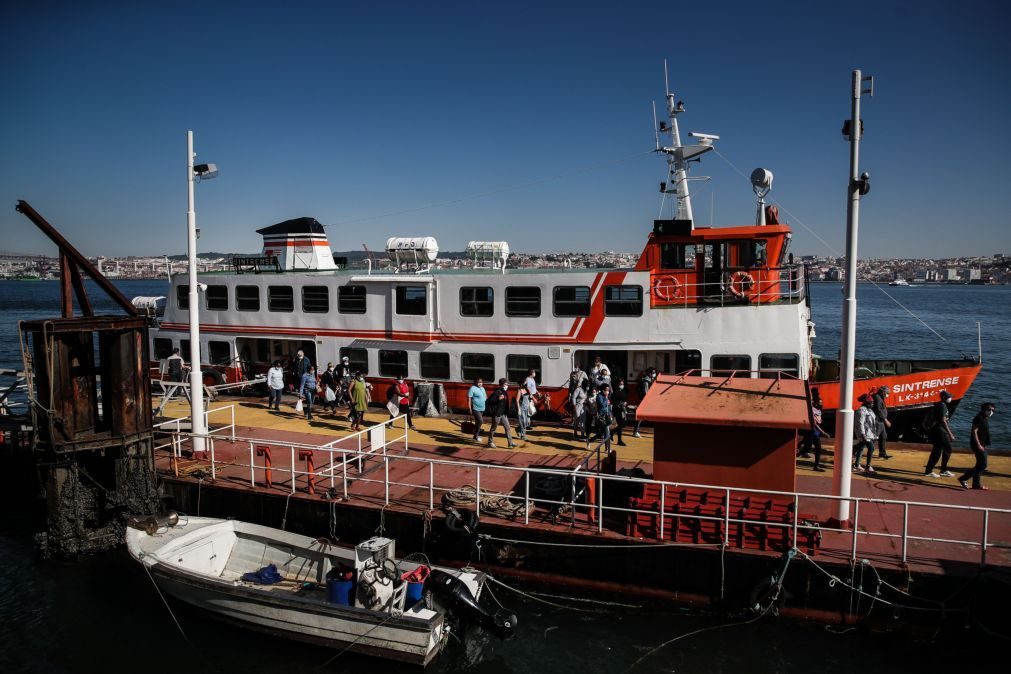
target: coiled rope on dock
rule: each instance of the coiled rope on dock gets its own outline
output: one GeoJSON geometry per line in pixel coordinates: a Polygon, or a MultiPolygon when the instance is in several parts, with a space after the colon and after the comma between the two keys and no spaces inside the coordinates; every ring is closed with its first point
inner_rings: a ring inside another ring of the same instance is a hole
{"type": "MultiPolygon", "coordinates": [[[[480,509],[482,513],[486,512],[503,518],[515,518],[526,514],[524,503],[510,492],[506,493],[491,492],[482,490],[480,505],[480,509]]],[[[477,488],[473,485],[468,484],[449,491],[442,496],[443,507],[450,507],[459,508],[477,503],[477,488]]],[[[532,507],[532,502],[527,505],[532,507]]]]}

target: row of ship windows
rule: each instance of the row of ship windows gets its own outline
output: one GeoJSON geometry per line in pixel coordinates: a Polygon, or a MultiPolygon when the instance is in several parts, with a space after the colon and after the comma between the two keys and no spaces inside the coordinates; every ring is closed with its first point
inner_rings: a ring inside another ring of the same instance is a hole
{"type": "MultiPolygon", "coordinates": [[[[460,358],[460,372],[462,381],[472,381],[480,377],[487,382],[496,382],[495,355],[483,353],[461,353],[460,358]]],[[[450,354],[446,352],[424,351],[418,353],[418,373],[421,379],[451,380],[450,354]]],[[[799,358],[797,354],[759,354],[759,378],[775,378],[780,373],[799,377],[799,358]]],[[[506,356],[506,375],[511,382],[522,383],[531,369],[536,371],[536,382],[541,383],[541,356],[524,354],[511,354],[506,356]]],[[[710,359],[710,376],[728,376],[735,372],[746,377],[752,370],[752,358],[748,355],[713,355],[710,359]]],[[[388,377],[408,376],[408,350],[378,349],[378,376],[388,377]]],[[[676,373],[702,369],[702,354],[696,350],[678,350],[675,355],[672,371],[676,373]]],[[[342,347],[339,351],[339,358],[347,356],[352,370],[369,374],[368,349],[353,347],[342,347]]],[[[226,366],[233,362],[229,342],[208,340],[208,362],[213,365],[226,366]]],[[[168,358],[172,350],[172,340],[157,337],[154,341],[156,359],[168,358]]],[[[189,354],[189,340],[181,340],[182,354],[189,354]]]]}
{"type": "MultiPolygon", "coordinates": [[[[641,316],[643,311],[643,292],[640,285],[608,285],[603,287],[604,299],[604,312],[606,316],[641,316]]],[[[559,317],[585,317],[590,315],[591,295],[589,286],[557,286],[553,288],[552,315],[559,317]]],[[[533,286],[510,286],[505,288],[505,316],[540,318],[542,311],[541,287],[533,286]]],[[[462,287],[460,291],[459,307],[461,317],[489,317],[495,314],[494,288],[489,287],[462,287]]],[[[401,285],[396,287],[395,312],[402,315],[427,315],[428,287],[423,285],[401,285]]],[[[337,287],[337,312],[343,314],[365,314],[367,307],[366,287],[361,285],[345,285],[337,287]]],[[[330,288],[326,286],[302,286],[301,291],[301,308],[304,313],[330,313],[330,288]]],[[[295,294],[292,286],[267,286],[267,310],[271,312],[293,312],[295,308],[295,294]]],[[[235,286],[235,310],[240,311],[261,311],[260,287],[251,285],[235,286]]],[[[229,311],[229,287],[222,285],[207,285],[205,292],[205,309],[213,311],[229,311]]],[[[179,309],[189,309],[189,292],[187,286],[178,286],[176,298],[179,309]]]]}

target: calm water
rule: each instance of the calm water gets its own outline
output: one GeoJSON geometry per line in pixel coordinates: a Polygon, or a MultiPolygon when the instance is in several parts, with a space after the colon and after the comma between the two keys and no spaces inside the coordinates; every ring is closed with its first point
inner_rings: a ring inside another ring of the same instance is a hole
{"type": "MultiPolygon", "coordinates": [[[[0,517],[0,672],[164,672],[169,673],[290,672],[318,669],[333,652],[255,635],[208,620],[199,614],[175,607],[191,642],[182,642],[147,577],[120,550],[72,564],[36,560],[24,518],[13,508],[0,517]]],[[[934,644],[889,634],[867,634],[859,630],[839,634],[821,627],[765,619],[757,623],[706,632],[675,643],[633,669],[637,672],[840,672],[939,672],[990,661],[1001,644],[992,643],[981,651],[960,633],[941,632],[934,644]]],[[[497,596],[521,617],[518,639],[504,643],[479,637],[452,646],[430,671],[491,674],[557,672],[622,672],[653,647],[680,634],[724,623],[709,617],[655,606],[590,613],[562,611],[498,590],[497,596]]],[[[955,431],[964,439],[970,410],[986,399],[997,400],[1001,413],[993,418],[997,446],[1011,447],[1007,407],[1002,385],[1011,376],[1011,355],[1004,343],[1011,325],[1011,288],[956,287],[887,289],[949,340],[943,343],[872,286],[860,286],[859,354],[869,357],[951,356],[976,351],[976,320],[982,321],[985,367],[955,421],[955,431]]],[[[56,282],[0,282],[0,367],[20,368],[16,320],[55,316],[58,310],[56,282]]],[[[828,355],[837,352],[841,286],[824,284],[811,288],[818,335],[816,351],[828,355]]],[[[322,671],[402,672],[403,667],[345,654],[322,671]]],[[[119,283],[126,296],[164,294],[165,283],[136,281],[119,283]]],[[[99,312],[115,310],[95,290],[90,294],[99,312]]]]}

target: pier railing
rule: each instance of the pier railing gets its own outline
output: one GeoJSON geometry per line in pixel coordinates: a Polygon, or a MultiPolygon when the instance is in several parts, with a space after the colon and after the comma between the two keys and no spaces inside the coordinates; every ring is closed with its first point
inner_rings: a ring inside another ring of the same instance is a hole
{"type": "MultiPolygon", "coordinates": [[[[462,486],[473,487],[477,515],[485,514],[491,502],[514,504],[509,518],[528,524],[536,507],[547,509],[557,521],[563,518],[574,528],[605,533],[605,522],[642,514],[657,519],[655,542],[664,543],[678,520],[712,523],[720,537],[714,542],[668,544],[728,548],[731,524],[781,530],[795,546],[802,532],[837,535],[820,553],[855,563],[862,558],[885,556],[905,564],[911,560],[910,544],[919,542],[955,546],[970,546],[978,551],[978,564],[986,566],[988,550],[1011,548],[1009,541],[996,539],[993,532],[999,520],[1006,530],[1011,524],[1011,509],[927,502],[837,496],[812,493],[773,491],[666,481],[593,472],[582,460],[575,470],[546,467],[501,465],[406,454],[410,439],[405,416],[399,416],[322,446],[213,433],[205,435],[211,479],[223,478],[287,492],[331,490],[331,496],[354,497],[354,485],[382,485],[383,505],[397,504],[396,488],[415,490],[402,505],[434,509],[445,493],[458,492],[462,486]],[[789,506],[793,516],[787,521],[733,516],[730,505],[735,499],[773,497],[789,506]],[[668,511],[668,506],[685,489],[704,491],[723,505],[720,515],[668,511]],[[917,523],[913,517],[927,512],[957,514],[965,519],[964,537],[956,538],[928,535],[922,530],[934,526],[929,519],[917,523]],[[659,508],[649,509],[606,503],[605,495],[617,489],[626,494],[631,486],[659,493],[659,508]],[[853,520],[846,526],[829,524],[830,506],[840,500],[850,501],[853,520]],[[865,514],[872,505],[901,514],[901,531],[892,531],[880,512],[871,518],[865,514]],[[894,540],[897,549],[890,552],[868,545],[875,539],[894,540]],[[229,459],[220,462],[214,443],[227,442],[229,459]],[[557,487],[547,493],[538,486],[547,479],[557,487]],[[819,512],[810,516],[802,514],[811,508],[819,512]]],[[[159,423],[159,432],[169,440],[158,448],[169,451],[176,475],[181,457],[193,434],[159,423]]],[[[641,542],[643,537],[626,536],[627,540],[641,542]]]]}

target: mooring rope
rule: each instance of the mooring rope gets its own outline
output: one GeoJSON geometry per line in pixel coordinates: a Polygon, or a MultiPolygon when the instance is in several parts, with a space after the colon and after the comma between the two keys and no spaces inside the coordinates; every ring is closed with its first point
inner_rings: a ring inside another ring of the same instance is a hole
{"type": "Polygon", "coordinates": [[[189,640],[176,616],[161,591],[151,573],[147,564],[143,562],[143,558],[147,556],[153,556],[141,554],[141,563],[155,588],[157,593],[170,615],[178,630],[185,641],[189,642],[189,640]]]}

